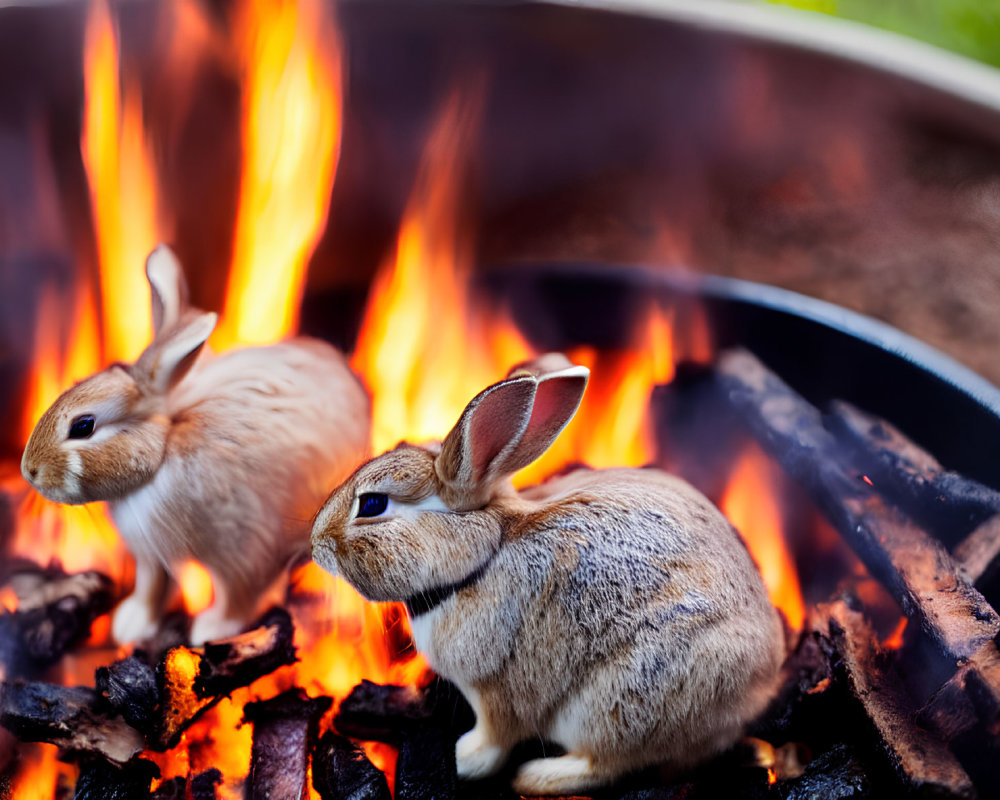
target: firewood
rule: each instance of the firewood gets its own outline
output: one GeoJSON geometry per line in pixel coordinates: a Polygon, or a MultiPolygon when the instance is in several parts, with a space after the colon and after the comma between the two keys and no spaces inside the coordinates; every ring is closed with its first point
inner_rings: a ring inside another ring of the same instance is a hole
{"type": "Polygon", "coordinates": [[[96,571],[68,574],[53,568],[45,569],[27,565],[15,572],[8,572],[6,586],[14,591],[18,601],[16,612],[0,616],[0,640],[5,643],[0,649],[0,660],[8,677],[33,675],[59,661],[66,652],[88,636],[93,621],[113,607],[115,596],[112,581],[106,576],[96,571]]]}
{"type": "Polygon", "coordinates": [[[244,718],[254,726],[250,771],[246,796],[250,800],[279,800],[283,798],[297,800],[308,795],[309,756],[317,733],[319,718],[333,705],[329,697],[310,698],[301,690],[292,690],[265,701],[248,703],[244,709],[244,718]]]}
{"type": "Polygon", "coordinates": [[[216,800],[217,795],[216,786],[220,785],[223,781],[223,776],[220,770],[216,768],[212,768],[193,777],[190,782],[191,786],[191,800],[216,800]]]}
{"type": "MultiPolygon", "coordinates": [[[[871,574],[889,590],[907,616],[913,618],[946,659],[957,664],[990,645],[1000,631],[1000,618],[982,595],[965,578],[943,545],[898,511],[888,505],[848,462],[844,449],[824,427],[820,413],[746,351],[729,351],[720,357],[717,370],[719,385],[733,407],[738,410],[757,439],[804,487],[865,564],[871,574]]],[[[1000,685],[991,673],[981,676],[993,695],[1000,697],[1000,685]]]]}
{"type": "Polygon", "coordinates": [[[990,518],[1000,514],[1000,493],[973,480],[946,469],[932,456],[886,421],[873,416],[845,402],[835,401],[831,406],[831,414],[827,423],[839,438],[851,445],[859,467],[887,499],[903,508],[912,518],[947,544],[953,545],[990,518]]]}
{"type": "Polygon", "coordinates": [[[236,689],[248,685],[258,678],[297,660],[292,640],[294,631],[290,616],[283,610],[274,610],[262,618],[260,626],[230,639],[206,644],[203,651],[185,647],[177,647],[168,651],[156,668],[157,685],[161,702],[157,723],[150,739],[151,748],[165,750],[175,746],[183,732],[206,710],[236,689]]]}
{"type": "Polygon", "coordinates": [[[0,686],[0,723],[24,741],[49,742],[68,750],[86,753],[97,753],[118,764],[123,764],[145,748],[143,737],[102,702],[101,696],[94,690],[83,687],[66,687],[37,682],[13,681],[0,686]]]}
{"type": "Polygon", "coordinates": [[[81,761],[80,772],[75,788],[74,800],[141,800],[152,797],[150,789],[152,780],[160,776],[160,769],[150,761],[141,758],[135,759],[120,767],[98,758],[91,758],[81,761]]]}
{"type": "Polygon", "coordinates": [[[323,800],[392,800],[385,776],[367,757],[363,749],[349,740],[330,731],[322,737],[314,751],[312,763],[313,785],[323,800]]]}
{"type": "Polygon", "coordinates": [[[852,610],[841,600],[820,608],[828,614],[828,636],[836,647],[840,658],[840,668],[852,695],[861,705],[879,744],[899,778],[907,789],[919,793],[945,797],[971,797],[975,794],[972,782],[962,766],[941,739],[919,726],[916,721],[917,714],[899,680],[882,662],[880,647],[873,631],[860,613],[852,610]]]}

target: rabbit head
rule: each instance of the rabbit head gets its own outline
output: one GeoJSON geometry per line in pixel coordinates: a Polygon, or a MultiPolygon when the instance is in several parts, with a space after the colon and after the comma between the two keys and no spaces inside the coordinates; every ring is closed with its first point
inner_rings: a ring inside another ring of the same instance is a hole
{"type": "Polygon", "coordinates": [[[361,466],[328,500],[316,517],[312,535],[313,558],[327,570],[340,573],[370,600],[406,600],[431,588],[462,580],[491,557],[498,549],[506,524],[504,508],[490,502],[501,496],[517,502],[509,476],[542,455],[577,411],[590,372],[554,353],[515,367],[506,379],[486,388],[470,402],[439,448],[418,447],[405,443],[361,466]]]}
{"type": "Polygon", "coordinates": [[[64,392],[42,416],[29,438],[21,463],[23,477],[42,495],[56,502],[75,504],[120,498],[150,480],[164,458],[169,421],[167,402],[168,391],[189,373],[216,323],[216,315],[187,307],[187,290],[179,263],[168,248],[161,245],[150,256],[145,267],[152,292],[154,339],[134,364],[114,364],[64,392]]]}

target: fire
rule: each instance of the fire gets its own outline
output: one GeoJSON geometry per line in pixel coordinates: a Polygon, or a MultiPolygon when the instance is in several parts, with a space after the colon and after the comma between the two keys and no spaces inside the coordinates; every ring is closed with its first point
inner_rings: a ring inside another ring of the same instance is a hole
{"type": "Polygon", "coordinates": [[[477,392],[503,375],[508,367],[532,354],[513,325],[500,314],[473,307],[467,285],[472,263],[472,242],[468,232],[459,225],[464,160],[469,157],[478,127],[480,82],[473,81],[452,91],[431,132],[410,198],[404,213],[394,256],[383,265],[372,286],[352,366],[365,377],[373,398],[373,448],[380,453],[404,439],[416,442],[442,438],[455,422],[466,404],[477,392]]]}
{"type": "MultiPolygon", "coordinates": [[[[379,453],[401,440],[422,441],[445,436],[473,395],[534,353],[506,313],[476,298],[470,284],[474,253],[473,228],[462,217],[467,162],[473,158],[486,83],[476,75],[450,92],[431,130],[394,249],[373,283],[352,364],[368,385],[373,401],[373,449],[379,453]]],[[[241,7],[232,30],[244,75],[243,167],[226,304],[212,343],[223,350],[236,344],[270,343],[295,332],[308,261],[325,225],[340,147],[342,91],[339,43],[317,0],[256,0],[241,7]]],[[[47,292],[39,309],[36,354],[23,423],[25,437],[60,391],[114,359],[134,359],[151,336],[148,291],[140,265],[157,241],[156,186],[136,85],[121,87],[113,21],[104,0],[96,0],[87,27],[83,152],[91,187],[100,266],[98,286],[81,283],[70,298],[47,292]],[[41,322],[70,319],[64,330],[41,322]]],[[[242,722],[243,704],[297,686],[338,700],[363,679],[419,686],[427,677],[427,665],[407,647],[407,621],[399,606],[367,604],[351,587],[311,564],[292,573],[289,595],[300,661],[243,689],[205,714],[169,754],[145,754],[160,766],[164,780],[219,766],[227,778],[219,796],[234,797],[249,768],[252,733],[242,722]]],[[[568,464],[582,462],[594,467],[639,466],[656,460],[655,436],[648,413],[654,388],[673,380],[678,355],[707,362],[712,348],[704,317],[675,320],[673,311],[651,301],[634,309],[634,330],[619,350],[578,347],[568,355],[592,370],[592,381],[578,414],[545,456],[515,477],[519,485],[536,482],[568,464]]],[[[37,560],[37,553],[58,554],[67,570],[98,568],[121,580],[125,552],[103,508],[54,506],[31,494],[22,511],[13,553],[37,560]]],[[[749,455],[741,461],[722,507],[745,533],[774,598],[796,628],[804,614],[791,560],[781,539],[779,513],[767,483],[769,464],[749,455]]],[[[178,574],[184,608],[193,615],[212,602],[211,579],[202,567],[189,563],[178,574]]],[[[43,788],[39,796],[51,796],[56,768],[48,762],[20,778],[43,788]]],[[[366,748],[374,763],[391,774],[396,751],[373,743],[366,748]]],[[[194,669],[191,651],[176,650],[174,666],[194,669]]],[[[0,606],[11,609],[17,600],[0,593],[0,606]]]]}
{"type": "Polygon", "coordinates": [[[136,301],[149,295],[144,274],[136,268],[158,242],[153,161],[148,151],[142,120],[141,96],[134,80],[119,88],[119,58],[114,29],[106,0],[94,0],[87,22],[84,59],[85,101],[83,121],[82,152],[90,186],[100,269],[104,327],[103,331],[104,357],[110,360],[134,360],[151,337],[151,322],[147,304],[136,301]]]}
{"type": "Polygon", "coordinates": [[[779,485],[775,466],[758,447],[750,447],[740,457],[732,473],[720,504],[721,510],[743,536],[751,555],[760,569],[772,603],[782,611],[792,629],[800,630],[805,616],[804,604],[794,563],[783,536],[781,510],[774,488],[779,485]]]}
{"type": "Polygon", "coordinates": [[[335,36],[327,32],[318,0],[255,0],[245,5],[237,27],[245,73],[243,135],[244,163],[227,300],[213,343],[223,349],[235,343],[268,344],[294,331],[308,259],[325,226],[340,142],[341,110],[339,46],[335,36]]]}

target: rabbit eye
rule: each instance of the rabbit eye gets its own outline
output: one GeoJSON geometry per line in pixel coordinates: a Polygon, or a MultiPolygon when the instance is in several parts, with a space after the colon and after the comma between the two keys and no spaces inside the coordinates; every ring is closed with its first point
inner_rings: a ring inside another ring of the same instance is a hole
{"type": "Polygon", "coordinates": [[[94,431],[95,423],[95,417],[92,415],[83,415],[74,419],[71,423],[68,435],[70,439],[84,439],[90,437],[94,431]]]}
{"type": "Polygon", "coordinates": [[[366,493],[359,496],[359,504],[358,517],[376,517],[384,513],[388,506],[388,496],[380,493],[366,493]]]}

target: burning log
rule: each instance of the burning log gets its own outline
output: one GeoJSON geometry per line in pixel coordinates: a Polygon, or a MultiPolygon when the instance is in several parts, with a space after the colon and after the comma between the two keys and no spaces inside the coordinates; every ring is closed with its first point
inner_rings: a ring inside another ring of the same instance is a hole
{"type": "Polygon", "coordinates": [[[93,621],[113,607],[115,598],[112,581],[101,573],[90,571],[69,575],[57,569],[43,569],[34,566],[10,573],[6,584],[17,596],[17,610],[0,617],[0,671],[12,676],[35,673],[55,663],[70,649],[88,636],[93,621]]]}
{"type": "Polygon", "coordinates": [[[174,648],[167,652],[155,671],[161,700],[160,709],[154,729],[145,731],[154,749],[165,750],[175,746],[184,730],[207,709],[237,688],[248,685],[258,678],[297,660],[292,640],[294,631],[290,616],[284,610],[272,610],[262,619],[260,626],[230,639],[206,644],[203,652],[185,647],[174,648]]]}
{"type": "Polygon", "coordinates": [[[108,709],[97,692],[85,687],[64,687],[51,684],[15,681],[3,685],[0,700],[0,723],[24,741],[49,742],[68,750],[99,754],[118,764],[124,764],[146,747],[142,736],[121,718],[108,709]]]}
{"type": "Polygon", "coordinates": [[[803,485],[871,572],[891,593],[908,617],[916,619],[924,632],[951,663],[977,664],[975,686],[993,699],[986,706],[1000,706],[1000,671],[993,667],[999,657],[994,640],[1000,630],[1000,618],[983,596],[966,580],[944,546],[886,503],[845,461],[844,450],[824,426],[819,411],[805,401],[747,352],[730,350],[718,359],[718,381],[731,405],[740,412],[759,442],[803,485]]]}
{"type": "Polygon", "coordinates": [[[301,690],[292,690],[265,701],[250,703],[244,709],[245,719],[253,724],[254,730],[247,797],[252,799],[296,800],[308,795],[308,780],[309,758],[317,732],[319,718],[332,706],[332,699],[325,697],[311,699],[301,690]]]}
{"type": "Polygon", "coordinates": [[[150,788],[152,780],[160,776],[160,770],[156,765],[145,759],[135,759],[120,767],[98,758],[90,758],[81,763],[79,776],[75,789],[74,800],[138,800],[151,797],[150,788]]]}
{"type": "Polygon", "coordinates": [[[323,800],[392,800],[385,776],[367,757],[363,749],[348,739],[329,731],[320,740],[313,754],[312,769],[314,786],[323,800]]]}
{"type": "Polygon", "coordinates": [[[851,445],[860,467],[888,500],[903,508],[919,523],[947,543],[955,543],[992,517],[1000,514],[1000,493],[962,475],[944,469],[936,459],[906,437],[889,423],[866,413],[845,402],[837,401],[831,405],[830,428],[844,441],[851,445]]]}
{"type": "Polygon", "coordinates": [[[916,724],[916,713],[901,684],[880,662],[881,650],[872,630],[859,612],[852,611],[842,600],[821,608],[828,616],[828,635],[840,656],[840,668],[853,697],[859,701],[896,773],[908,788],[921,793],[952,797],[970,797],[975,794],[971,780],[944,742],[916,724]]]}
{"type": "Polygon", "coordinates": [[[362,680],[341,703],[334,720],[335,727],[343,734],[355,738],[393,743],[397,743],[405,733],[421,729],[431,719],[433,712],[426,693],[413,686],[385,685],[362,680]]]}

